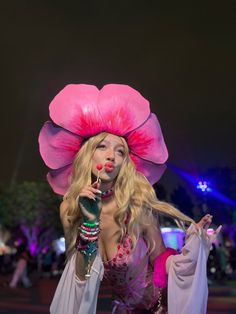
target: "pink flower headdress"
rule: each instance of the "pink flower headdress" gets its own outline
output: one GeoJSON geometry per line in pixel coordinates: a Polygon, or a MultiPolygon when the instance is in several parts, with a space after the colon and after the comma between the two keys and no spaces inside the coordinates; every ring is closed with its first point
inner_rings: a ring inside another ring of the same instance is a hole
{"type": "Polygon", "coordinates": [[[130,151],[130,156],[138,171],[145,175],[151,184],[157,182],[165,170],[165,163],[168,157],[168,154],[159,123],[155,114],[151,113],[149,103],[140,93],[127,85],[111,84],[105,85],[100,91],[96,86],[80,84],[76,85],[68,85],[57,94],[50,104],[49,108],[52,121],[46,121],[40,132],[39,139],[40,152],[43,159],[47,166],[51,169],[47,176],[48,181],[55,192],[64,195],[69,185],[69,179],[72,172],[72,163],[84,140],[101,132],[105,131],[125,138],[128,144],[130,151]]]}

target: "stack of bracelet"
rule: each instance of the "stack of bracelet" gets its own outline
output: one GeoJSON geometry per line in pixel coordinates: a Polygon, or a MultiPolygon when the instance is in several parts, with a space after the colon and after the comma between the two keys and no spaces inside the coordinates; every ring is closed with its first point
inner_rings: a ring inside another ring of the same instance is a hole
{"type": "Polygon", "coordinates": [[[91,258],[92,254],[96,252],[98,248],[97,241],[98,243],[98,237],[100,230],[99,226],[99,222],[84,222],[79,228],[79,232],[77,238],[75,248],[76,246],[77,251],[81,252],[82,254],[88,258],[87,272],[85,276],[85,278],[89,278],[90,276],[91,262],[91,258]]]}

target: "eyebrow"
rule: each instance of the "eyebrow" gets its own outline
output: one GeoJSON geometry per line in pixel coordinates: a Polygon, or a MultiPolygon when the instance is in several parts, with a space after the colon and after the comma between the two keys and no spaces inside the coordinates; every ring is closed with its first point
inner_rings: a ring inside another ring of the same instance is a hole
{"type": "MultiPolygon", "coordinates": [[[[120,143],[115,144],[115,147],[121,147],[125,149],[125,148],[124,144],[120,143]]],[[[100,142],[100,143],[104,142],[110,144],[108,143],[112,143],[111,142],[105,139],[100,142]]]]}

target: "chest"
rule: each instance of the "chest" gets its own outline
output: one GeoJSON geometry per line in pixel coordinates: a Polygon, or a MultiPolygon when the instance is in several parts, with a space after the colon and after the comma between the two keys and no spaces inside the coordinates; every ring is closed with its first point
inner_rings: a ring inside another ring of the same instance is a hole
{"type": "Polygon", "coordinates": [[[100,232],[98,244],[99,244],[99,251],[103,261],[107,261],[111,260],[114,255],[116,254],[118,245],[120,240],[120,236],[119,227],[115,221],[114,218],[113,214],[108,211],[109,212],[102,212],[100,218],[100,226],[101,230],[100,232]]]}

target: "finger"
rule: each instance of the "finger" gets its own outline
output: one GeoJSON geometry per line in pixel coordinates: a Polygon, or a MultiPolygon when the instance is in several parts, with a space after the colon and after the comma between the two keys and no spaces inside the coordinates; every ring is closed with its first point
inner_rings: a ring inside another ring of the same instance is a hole
{"type": "Polygon", "coordinates": [[[97,204],[99,211],[101,211],[102,205],[101,199],[102,191],[99,190],[100,184],[101,184],[101,180],[99,178],[99,180],[93,183],[92,185],[95,190],[96,188],[97,194],[95,195],[97,204]]]}
{"type": "Polygon", "coordinates": [[[93,188],[91,186],[87,186],[82,189],[81,193],[84,193],[89,192],[87,193],[92,192],[93,192],[93,188]]]}
{"type": "Polygon", "coordinates": [[[101,180],[99,178],[99,180],[94,182],[92,185],[92,187],[98,191],[100,191],[97,193],[101,192],[99,189],[101,184],[101,180]]]}
{"type": "Polygon", "coordinates": [[[211,236],[210,234],[210,240],[212,244],[216,239],[218,235],[222,228],[222,225],[220,225],[214,232],[211,236]]]}
{"type": "Polygon", "coordinates": [[[212,217],[213,216],[209,217],[207,221],[206,221],[204,226],[202,227],[207,230],[210,226],[212,222],[212,217]]]}
{"type": "Polygon", "coordinates": [[[94,195],[98,194],[102,194],[102,190],[101,192],[98,188],[91,186],[87,187],[86,186],[86,190],[93,193],[94,195]]]}
{"type": "Polygon", "coordinates": [[[87,210],[82,204],[80,204],[81,210],[84,216],[86,217],[90,220],[94,220],[96,219],[96,215],[95,215],[87,210]]]}
{"type": "Polygon", "coordinates": [[[210,226],[212,222],[212,221],[208,222],[202,227],[204,230],[207,230],[210,226]]]}
{"type": "Polygon", "coordinates": [[[97,194],[102,194],[102,193],[101,191],[97,189],[92,187],[93,186],[88,186],[83,189],[82,190],[80,194],[93,194],[94,198],[96,195],[97,194]]]}
{"type": "Polygon", "coordinates": [[[207,222],[210,218],[211,220],[213,216],[209,214],[205,215],[201,220],[204,222],[207,222]]]}
{"type": "Polygon", "coordinates": [[[220,232],[222,228],[222,225],[221,225],[215,230],[215,234],[218,235],[220,232]]]}
{"type": "Polygon", "coordinates": [[[199,225],[203,225],[207,216],[204,216],[204,218],[203,216],[197,224],[199,225]]]}
{"type": "Polygon", "coordinates": [[[96,196],[91,192],[89,191],[85,191],[87,192],[81,192],[79,195],[79,197],[86,197],[90,199],[93,199],[95,201],[96,200],[96,196]]]}
{"type": "Polygon", "coordinates": [[[197,223],[198,227],[202,228],[206,228],[206,227],[208,228],[212,221],[212,216],[209,214],[206,215],[197,223]]]}

